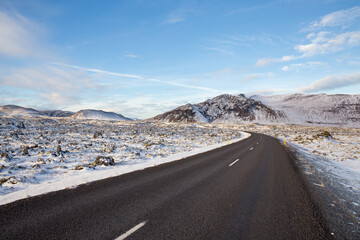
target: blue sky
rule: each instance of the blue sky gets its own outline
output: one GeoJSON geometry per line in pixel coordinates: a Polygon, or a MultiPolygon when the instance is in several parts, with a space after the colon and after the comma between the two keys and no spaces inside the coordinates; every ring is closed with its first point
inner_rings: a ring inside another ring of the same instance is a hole
{"type": "Polygon", "coordinates": [[[52,1],[2,0],[0,6],[0,105],[13,104],[40,109],[61,109],[74,111],[90,108],[114,111],[130,117],[147,118],[189,102],[196,103],[224,93],[236,94],[243,93],[249,96],[255,94],[316,93],[337,93],[360,94],[360,1],[338,0],[225,1],[221,0],[199,1],[150,0],[108,1],[52,1]]]}

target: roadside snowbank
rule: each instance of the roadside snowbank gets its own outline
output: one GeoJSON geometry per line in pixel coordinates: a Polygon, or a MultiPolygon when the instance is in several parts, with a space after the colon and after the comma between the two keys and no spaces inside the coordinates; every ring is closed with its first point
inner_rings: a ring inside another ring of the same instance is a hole
{"type": "Polygon", "coordinates": [[[211,125],[123,122],[99,121],[86,121],[55,119],[1,119],[0,132],[1,151],[0,168],[0,205],[5,204],[21,199],[64,189],[71,188],[94,181],[123,174],[177,160],[211,150],[226,145],[228,139],[233,143],[248,138],[250,134],[239,131],[220,128],[211,125]],[[98,164],[95,159],[99,156],[110,159],[109,164],[98,164]]]}

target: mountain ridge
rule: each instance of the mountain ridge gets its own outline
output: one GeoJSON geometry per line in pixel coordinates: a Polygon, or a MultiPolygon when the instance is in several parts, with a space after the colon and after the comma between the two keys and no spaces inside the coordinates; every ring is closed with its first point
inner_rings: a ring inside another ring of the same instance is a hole
{"type": "Polygon", "coordinates": [[[234,123],[258,121],[269,123],[274,122],[278,122],[286,118],[284,114],[280,111],[273,110],[260,102],[256,100],[247,98],[244,94],[236,95],[224,94],[197,104],[186,104],[175,109],[156,116],[151,119],[156,120],[174,122],[190,122],[225,123],[230,122],[234,123]]]}
{"type": "Polygon", "coordinates": [[[201,113],[200,119],[205,118],[208,123],[248,123],[253,122],[263,124],[287,124],[310,125],[325,125],[355,127],[360,127],[360,95],[338,94],[305,94],[297,93],[290,94],[266,96],[256,95],[247,97],[243,94],[235,95],[224,94],[197,104],[187,104],[151,118],[151,120],[173,122],[205,122],[199,121],[199,117],[195,118],[196,114],[201,113]]]}
{"type": "Polygon", "coordinates": [[[296,124],[325,124],[339,126],[345,125],[348,126],[355,126],[360,127],[360,95],[338,94],[288,94],[284,95],[260,96],[252,96],[250,97],[266,104],[276,110],[286,112],[289,122],[296,124]]]}
{"type": "MultiPolygon", "coordinates": [[[[360,94],[356,95],[344,94],[308,94],[296,93],[294,94],[288,94],[267,96],[255,95],[248,97],[243,94],[233,95],[227,94],[223,94],[196,104],[189,103],[153,117],[145,120],[155,121],[172,122],[197,123],[248,123],[271,124],[323,125],[333,126],[360,127],[360,94]]],[[[134,120],[117,113],[91,109],[87,109],[76,112],[57,110],[44,110],[42,111],[31,108],[27,108],[15,105],[5,105],[0,107],[0,116],[5,117],[61,117],[75,119],[119,120],[134,120]]]]}
{"type": "Polygon", "coordinates": [[[42,110],[42,111],[31,108],[28,108],[15,105],[4,105],[0,107],[0,116],[11,117],[57,117],[64,118],[83,119],[106,120],[113,120],[130,121],[133,120],[122,115],[114,112],[107,112],[102,110],[88,109],[82,110],[75,112],[59,110],[42,110]]]}

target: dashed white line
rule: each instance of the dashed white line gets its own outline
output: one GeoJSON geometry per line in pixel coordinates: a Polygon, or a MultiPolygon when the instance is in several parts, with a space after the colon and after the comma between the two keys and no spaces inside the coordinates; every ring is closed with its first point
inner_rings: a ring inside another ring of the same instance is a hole
{"type": "Polygon", "coordinates": [[[252,148],[251,146],[250,151],[253,150],[253,146],[252,148]]]}
{"type": "Polygon", "coordinates": [[[230,167],[235,164],[235,163],[239,161],[239,159],[236,159],[235,161],[230,164],[229,163],[229,167],[230,167]]]}
{"type": "Polygon", "coordinates": [[[132,228],[125,233],[120,236],[114,240],[122,240],[126,238],[136,231],[140,229],[142,227],[148,222],[146,221],[145,221],[141,223],[132,228]]]}

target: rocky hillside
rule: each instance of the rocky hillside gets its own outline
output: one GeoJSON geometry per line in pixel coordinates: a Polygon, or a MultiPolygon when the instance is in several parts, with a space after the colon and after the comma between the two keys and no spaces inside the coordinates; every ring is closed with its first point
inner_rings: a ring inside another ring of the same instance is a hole
{"type": "Polygon", "coordinates": [[[303,94],[294,94],[267,96],[253,96],[248,98],[242,94],[234,96],[230,95],[222,95],[198,104],[190,104],[184,105],[153,118],[155,120],[171,122],[180,122],[231,123],[250,122],[276,124],[321,125],[355,127],[360,127],[360,95],[334,94],[336,95],[318,94],[307,95],[303,94]]]}
{"type": "Polygon", "coordinates": [[[319,94],[306,95],[304,94],[290,94],[286,95],[262,96],[252,96],[251,99],[260,101],[275,110],[281,111],[285,113],[290,123],[309,125],[307,124],[328,125],[339,126],[360,127],[360,95],[333,94],[335,95],[319,94]]]}
{"type": "Polygon", "coordinates": [[[212,122],[219,123],[255,122],[268,123],[282,122],[286,121],[286,117],[283,112],[272,109],[257,100],[248,98],[241,94],[236,96],[225,94],[216,97],[212,99],[209,99],[204,102],[196,104],[190,104],[184,105],[160,115],[154,117],[153,119],[156,120],[171,122],[197,122],[210,123],[212,122]]]}
{"type": "Polygon", "coordinates": [[[40,112],[48,116],[53,117],[67,117],[73,114],[74,112],[69,111],[57,110],[45,110],[40,112]]]}

